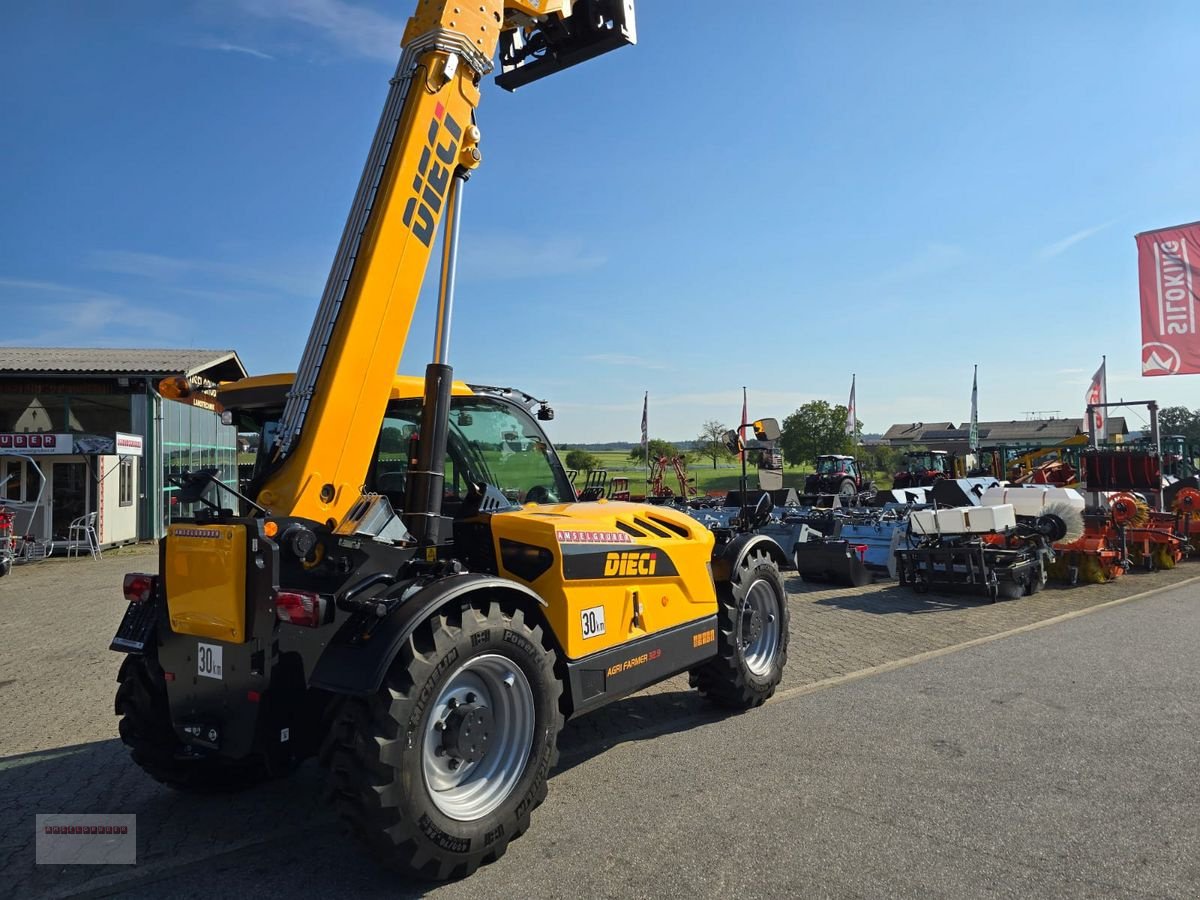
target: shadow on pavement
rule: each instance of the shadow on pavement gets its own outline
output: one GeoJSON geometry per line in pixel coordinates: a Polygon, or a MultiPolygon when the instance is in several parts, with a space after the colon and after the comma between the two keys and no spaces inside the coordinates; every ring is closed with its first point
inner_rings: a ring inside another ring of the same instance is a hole
{"type": "MultiPolygon", "coordinates": [[[[15,897],[105,896],[130,890],[159,896],[208,898],[242,892],[254,884],[256,897],[349,893],[398,897],[422,897],[431,885],[405,884],[400,877],[383,869],[343,828],[322,799],[323,773],[311,759],[290,776],[236,794],[200,795],[179,793],[156,783],[133,764],[119,739],[0,758],[0,874],[15,897]],[[40,813],[131,813],[137,815],[137,866],[36,866],[34,842],[35,816],[40,813]]],[[[567,724],[560,738],[560,763],[550,778],[567,771],[619,744],[690,729],[724,718],[691,690],[666,691],[627,698],[567,724]]]]}
{"type": "Polygon", "coordinates": [[[814,600],[816,605],[875,614],[920,614],[990,605],[986,597],[981,593],[966,591],[954,594],[942,593],[920,594],[909,588],[895,584],[867,593],[834,593],[814,600]]]}

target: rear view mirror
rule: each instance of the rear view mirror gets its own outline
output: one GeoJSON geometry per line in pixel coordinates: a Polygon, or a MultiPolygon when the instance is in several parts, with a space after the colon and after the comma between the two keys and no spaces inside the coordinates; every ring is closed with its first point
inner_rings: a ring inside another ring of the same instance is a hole
{"type": "Polygon", "coordinates": [[[766,418],[754,421],[753,426],[756,439],[762,441],[773,441],[778,440],[781,435],[780,428],[776,419],[772,418],[766,418]]]}
{"type": "Polygon", "coordinates": [[[741,446],[737,431],[733,430],[728,430],[722,434],[722,442],[726,450],[732,454],[736,454],[741,452],[741,446]]]}

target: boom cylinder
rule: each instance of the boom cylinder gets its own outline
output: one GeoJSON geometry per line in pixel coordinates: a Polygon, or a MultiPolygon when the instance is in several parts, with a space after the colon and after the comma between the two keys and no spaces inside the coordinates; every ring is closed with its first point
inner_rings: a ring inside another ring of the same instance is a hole
{"type": "Polygon", "coordinates": [[[411,460],[407,483],[404,522],[420,547],[439,544],[443,495],[444,471],[453,371],[450,366],[432,362],[426,367],[424,400],[420,425],[417,460],[411,460]]]}
{"type": "Polygon", "coordinates": [[[453,371],[449,363],[449,344],[456,284],[457,251],[460,231],[463,189],[468,174],[460,166],[451,181],[444,231],[433,361],[427,366],[417,458],[411,460],[406,490],[405,524],[420,546],[433,546],[440,542],[445,459],[452,387],[453,371]]]}

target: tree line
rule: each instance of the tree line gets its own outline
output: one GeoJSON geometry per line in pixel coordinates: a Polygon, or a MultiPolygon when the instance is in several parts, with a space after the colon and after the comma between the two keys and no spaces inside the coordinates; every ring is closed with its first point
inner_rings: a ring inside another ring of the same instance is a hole
{"type": "MultiPolygon", "coordinates": [[[[863,423],[859,421],[855,438],[845,434],[848,407],[815,400],[802,405],[782,421],[779,447],[784,457],[785,464],[794,466],[814,463],[818,456],[829,454],[855,455],[868,470],[893,472],[899,464],[900,451],[884,446],[863,447],[856,444],[863,431],[863,423]]],[[[689,459],[710,463],[714,469],[722,462],[737,458],[724,447],[723,435],[734,427],[717,420],[707,420],[692,445],[689,459]]],[[[564,461],[568,468],[586,470],[598,468],[600,464],[598,457],[581,447],[566,452],[564,461]]],[[[668,441],[653,438],[649,442],[649,452],[652,458],[677,455],[684,451],[668,441]]],[[[642,445],[634,445],[627,454],[630,460],[645,464],[642,445]]]]}

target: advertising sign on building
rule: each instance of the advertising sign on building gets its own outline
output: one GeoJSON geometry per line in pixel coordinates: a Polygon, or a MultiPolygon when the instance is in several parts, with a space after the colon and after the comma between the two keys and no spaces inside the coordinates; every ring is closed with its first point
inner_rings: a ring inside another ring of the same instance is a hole
{"type": "Polygon", "coordinates": [[[123,456],[142,457],[144,454],[144,436],[117,432],[115,433],[115,449],[117,454],[123,456]]]}
{"type": "Polygon", "coordinates": [[[1142,375],[1153,376],[1200,373],[1200,333],[1197,329],[1197,306],[1200,281],[1195,268],[1200,259],[1200,222],[1142,233],[1136,235],[1142,330],[1142,375]]]}
{"type": "Polygon", "coordinates": [[[32,455],[69,454],[73,452],[73,436],[69,434],[43,433],[0,433],[0,454],[9,453],[32,455]]]}

